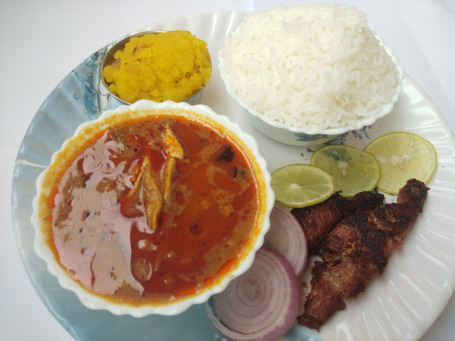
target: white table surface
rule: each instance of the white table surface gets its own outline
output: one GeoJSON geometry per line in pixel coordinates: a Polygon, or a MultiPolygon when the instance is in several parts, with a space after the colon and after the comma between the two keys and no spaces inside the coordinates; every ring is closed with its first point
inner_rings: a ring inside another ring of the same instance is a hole
{"type": "MultiPolygon", "coordinates": [[[[213,12],[226,10],[261,11],[281,4],[289,6],[308,3],[312,1],[240,0],[199,0],[195,1],[173,0],[160,1],[144,0],[113,1],[109,0],[85,0],[69,1],[47,0],[1,0],[0,5],[0,34],[2,46],[0,51],[0,95],[2,106],[0,130],[0,184],[0,215],[3,222],[0,226],[0,340],[56,340],[63,341],[72,339],[41,302],[30,282],[21,261],[14,235],[11,216],[11,185],[16,154],[28,126],[39,107],[56,85],[75,67],[91,54],[108,43],[130,32],[151,24],[176,17],[206,12],[213,12]]],[[[453,131],[455,131],[455,0],[355,0],[342,2],[356,5],[367,14],[370,25],[394,51],[406,73],[421,86],[438,107],[453,131]]],[[[455,336],[455,298],[452,297],[444,311],[421,340],[452,340],[455,336]]]]}

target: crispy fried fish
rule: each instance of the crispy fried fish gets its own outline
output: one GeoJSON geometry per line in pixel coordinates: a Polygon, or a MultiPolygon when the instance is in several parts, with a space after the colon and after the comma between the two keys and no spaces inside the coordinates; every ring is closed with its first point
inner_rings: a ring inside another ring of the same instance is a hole
{"type": "Polygon", "coordinates": [[[341,196],[339,192],[336,192],[327,200],[319,204],[303,208],[295,208],[290,211],[299,221],[306,236],[308,245],[308,256],[316,254],[320,251],[321,245],[331,231],[341,219],[352,214],[357,211],[369,210],[377,207],[384,203],[384,195],[370,192],[361,192],[352,197],[348,198],[341,196]]]}
{"type": "Polygon", "coordinates": [[[364,290],[369,282],[382,273],[393,250],[401,247],[404,238],[415,222],[418,215],[422,210],[429,188],[419,181],[412,178],[400,191],[396,203],[387,204],[368,211],[358,211],[340,221],[330,233],[323,245],[323,261],[316,261],[312,271],[311,290],[306,299],[303,312],[298,318],[299,324],[314,329],[319,329],[333,314],[346,307],[344,300],[356,296],[364,290]]]}

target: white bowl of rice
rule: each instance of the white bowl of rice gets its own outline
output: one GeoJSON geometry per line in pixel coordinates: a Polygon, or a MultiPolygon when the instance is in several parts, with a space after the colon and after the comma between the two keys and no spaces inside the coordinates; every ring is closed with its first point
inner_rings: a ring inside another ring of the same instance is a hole
{"type": "Polygon", "coordinates": [[[346,132],[367,127],[391,112],[400,95],[403,72],[392,53],[367,25],[366,15],[355,7],[338,4],[319,4],[293,7],[276,7],[264,12],[250,14],[227,39],[219,54],[220,73],[229,94],[246,110],[253,125],[265,135],[280,142],[292,145],[314,145],[324,143],[346,132]]]}

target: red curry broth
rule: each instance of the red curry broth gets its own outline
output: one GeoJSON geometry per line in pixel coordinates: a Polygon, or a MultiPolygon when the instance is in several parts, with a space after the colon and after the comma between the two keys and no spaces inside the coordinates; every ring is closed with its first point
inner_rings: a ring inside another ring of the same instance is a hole
{"type": "Polygon", "coordinates": [[[81,150],[59,181],[52,208],[53,247],[62,266],[86,288],[98,294],[123,302],[141,303],[169,301],[196,292],[206,284],[210,284],[236,264],[256,224],[259,202],[258,189],[254,173],[245,155],[230,138],[204,124],[191,121],[184,117],[172,116],[157,116],[152,119],[142,118],[112,126],[99,134],[97,138],[81,150]],[[177,140],[171,149],[163,140],[164,131],[170,131],[177,140]],[[176,157],[172,151],[181,147],[183,157],[176,157]],[[156,199],[159,194],[162,202],[160,207],[156,199]]]}

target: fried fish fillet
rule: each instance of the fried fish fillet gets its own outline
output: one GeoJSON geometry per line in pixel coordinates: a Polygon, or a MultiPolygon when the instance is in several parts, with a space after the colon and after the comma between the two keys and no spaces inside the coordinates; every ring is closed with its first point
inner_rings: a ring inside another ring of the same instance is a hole
{"type": "Polygon", "coordinates": [[[352,197],[348,198],[341,196],[339,192],[336,192],[327,200],[319,204],[302,208],[295,208],[290,211],[297,219],[300,223],[307,239],[309,256],[317,254],[320,250],[322,242],[325,240],[330,232],[336,225],[339,221],[357,211],[368,210],[375,208],[383,204],[384,199],[383,195],[370,192],[361,192],[352,197]]]}
{"type": "Polygon", "coordinates": [[[358,211],[341,220],[329,234],[322,246],[323,252],[323,261],[316,261],[312,271],[311,290],[305,300],[303,313],[298,317],[298,324],[314,329],[319,329],[332,315],[346,307],[345,299],[356,296],[364,291],[369,282],[382,273],[393,250],[401,247],[403,240],[416,221],[417,217],[422,210],[429,188],[419,181],[412,178],[400,191],[396,203],[387,204],[368,211],[358,211]]]}

